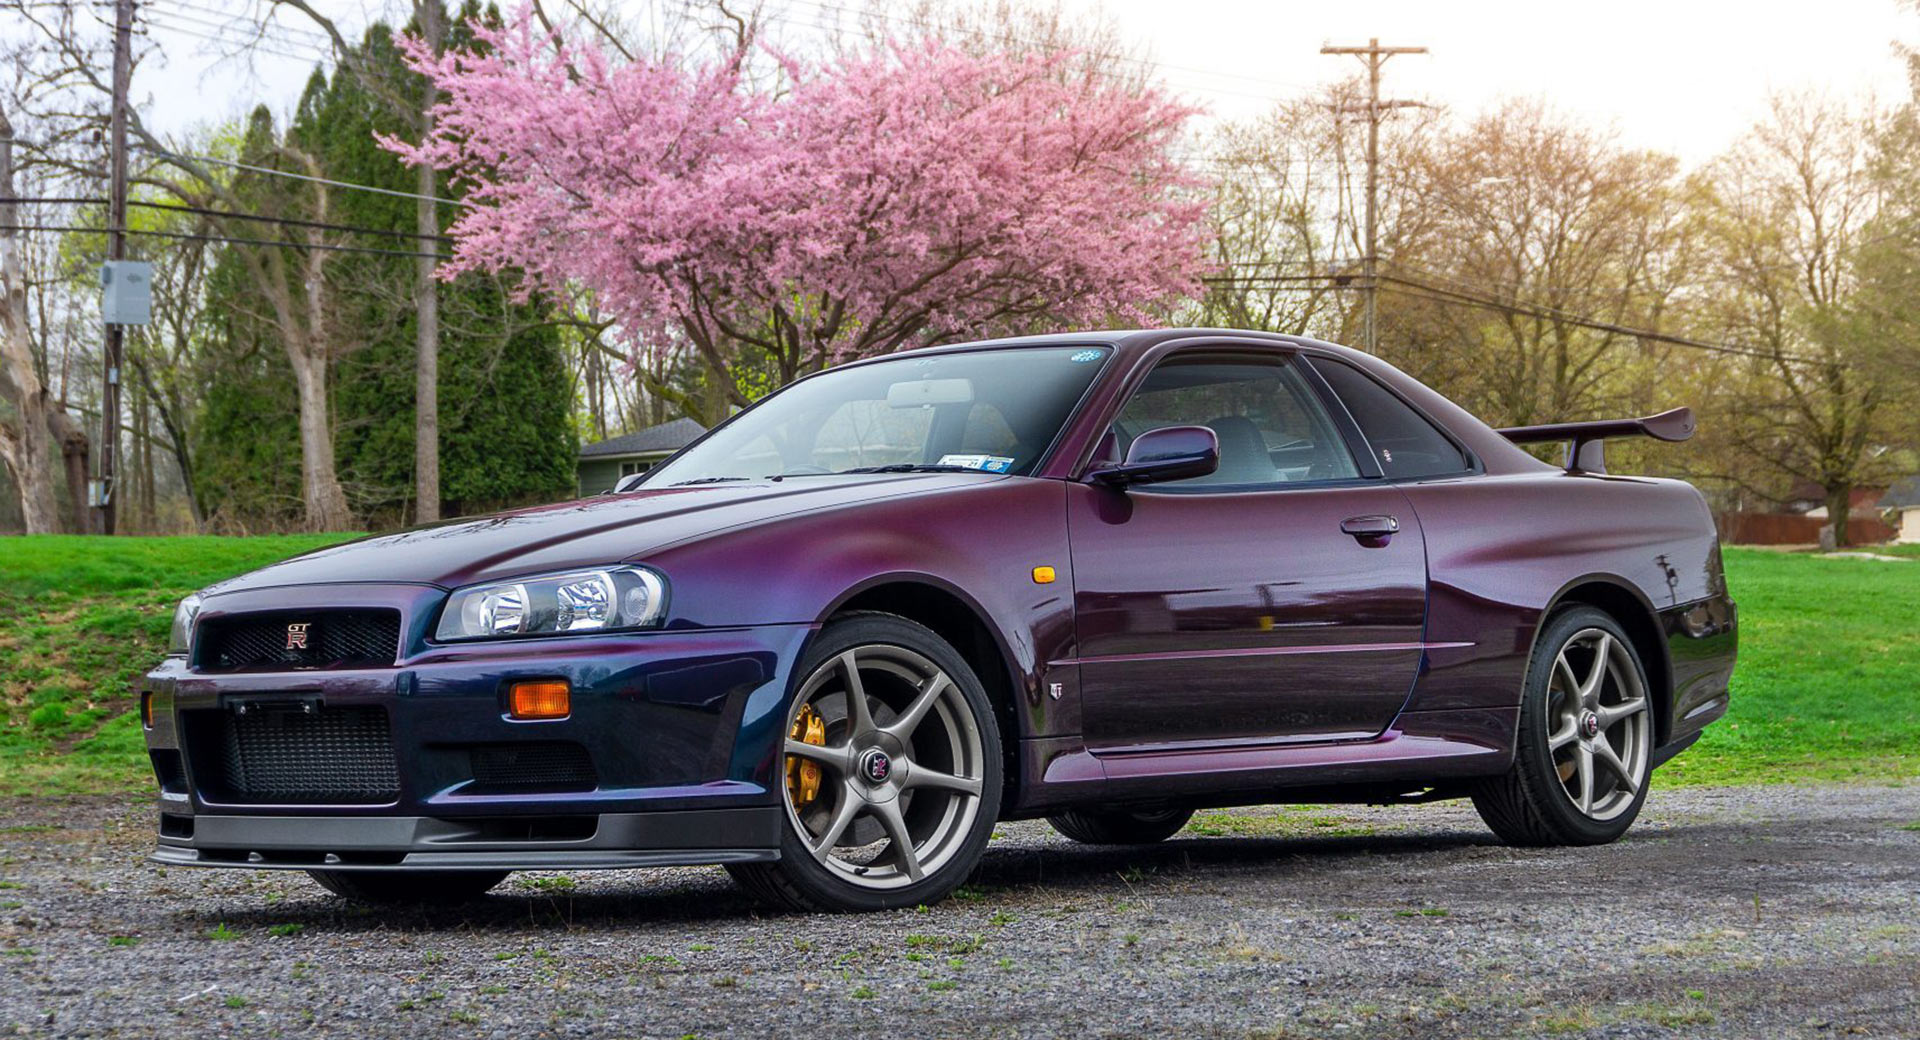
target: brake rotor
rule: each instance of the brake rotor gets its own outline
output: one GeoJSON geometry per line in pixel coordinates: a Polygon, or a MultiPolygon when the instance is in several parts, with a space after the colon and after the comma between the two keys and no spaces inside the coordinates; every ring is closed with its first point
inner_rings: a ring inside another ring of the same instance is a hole
{"type": "MultiPolygon", "coordinates": [[[[794,755],[788,755],[786,759],[787,781],[791,803],[797,812],[804,809],[818,798],[824,774],[822,766],[817,762],[794,755]]],[[[826,721],[810,703],[803,706],[794,723],[790,738],[810,745],[824,746],[826,742],[826,721]]]]}

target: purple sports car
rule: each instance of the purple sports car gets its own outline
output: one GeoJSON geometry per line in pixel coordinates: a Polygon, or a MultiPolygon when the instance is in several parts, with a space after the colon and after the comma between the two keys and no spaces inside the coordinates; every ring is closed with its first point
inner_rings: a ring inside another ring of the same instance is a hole
{"type": "Polygon", "coordinates": [[[211,587],[179,605],[170,657],[147,677],[142,705],[159,793],[159,863],[304,870],[340,896],[383,901],[472,898],[512,871],[722,863],[757,896],[799,909],[866,910],[933,902],[969,877],[997,820],[1042,817],[1076,842],[1144,844],[1175,835],[1196,808],[1286,801],[1404,803],[1469,796],[1497,835],[1519,845],[1585,845],[1617,839],[1640,812],[1652,772],[1725,712],[1737,638],[1714,526],[1702,496],[1683,482],[1606,474],[1606,437],[1688,437],[1689,413],[1497,431],[1376,358],[1313,340],[1225,330],[1164,330],[1015,339],[921,350],[838,367],[793,383],[608,496],[431,526],[320,550],[211,587]],[[1541,463],[1518,443],[1567,441],[1565,465],[1541,463]]]}

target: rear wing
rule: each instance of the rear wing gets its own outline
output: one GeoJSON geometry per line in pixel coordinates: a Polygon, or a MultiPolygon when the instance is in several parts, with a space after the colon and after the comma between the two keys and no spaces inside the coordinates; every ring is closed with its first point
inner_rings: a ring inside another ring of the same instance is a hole
{"type": "Polygon", "coordinates": [[[1605,473],[1604,440],[1610,438],[1628,436],[1645,436],[1664,441],[1677,442],[1689,439],[1695,431],[1695,421],[1690,408],[1682,407],[1641,418],[1551,424],[1506,428],[1496,431],[1515,444],[1526,444],[1565,441],[1569,443],[1565,465],[1569,472],[1605,473]]]}

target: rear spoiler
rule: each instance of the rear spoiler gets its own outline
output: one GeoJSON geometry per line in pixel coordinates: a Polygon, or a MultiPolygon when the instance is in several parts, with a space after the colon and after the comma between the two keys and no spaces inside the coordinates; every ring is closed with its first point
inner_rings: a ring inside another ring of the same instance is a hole
{"type": "Polygon", "coordinates": [[[1690,408],[1682,407],[1636,419],[1604,420],[1504,428],[1496,431],[1514,443],[1525,444],[1569,441],[1565,465],[1570,472],[1605,473],[1604,440],[1612,437],[1645,436],[1664,441],[1677,442],[1689,439],[1695,431],[1695,421],[1690,408]]]}

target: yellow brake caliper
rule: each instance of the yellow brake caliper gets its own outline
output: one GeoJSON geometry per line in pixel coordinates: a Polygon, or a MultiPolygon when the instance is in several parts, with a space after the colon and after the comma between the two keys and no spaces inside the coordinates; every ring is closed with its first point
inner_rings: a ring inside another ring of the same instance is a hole
{"type": "MultiPolygon", "coordinates": [[[[791,802],[796,811],[806,808],[818,797],[823,776],[823,769],[819,763],[793,755],[786,757],[787,779],[791,802]]],[[[825,719],[810,704],[804,706],[795,721],[790,737],[807,744],[824,746],[826,741],[825,719]]]]}

